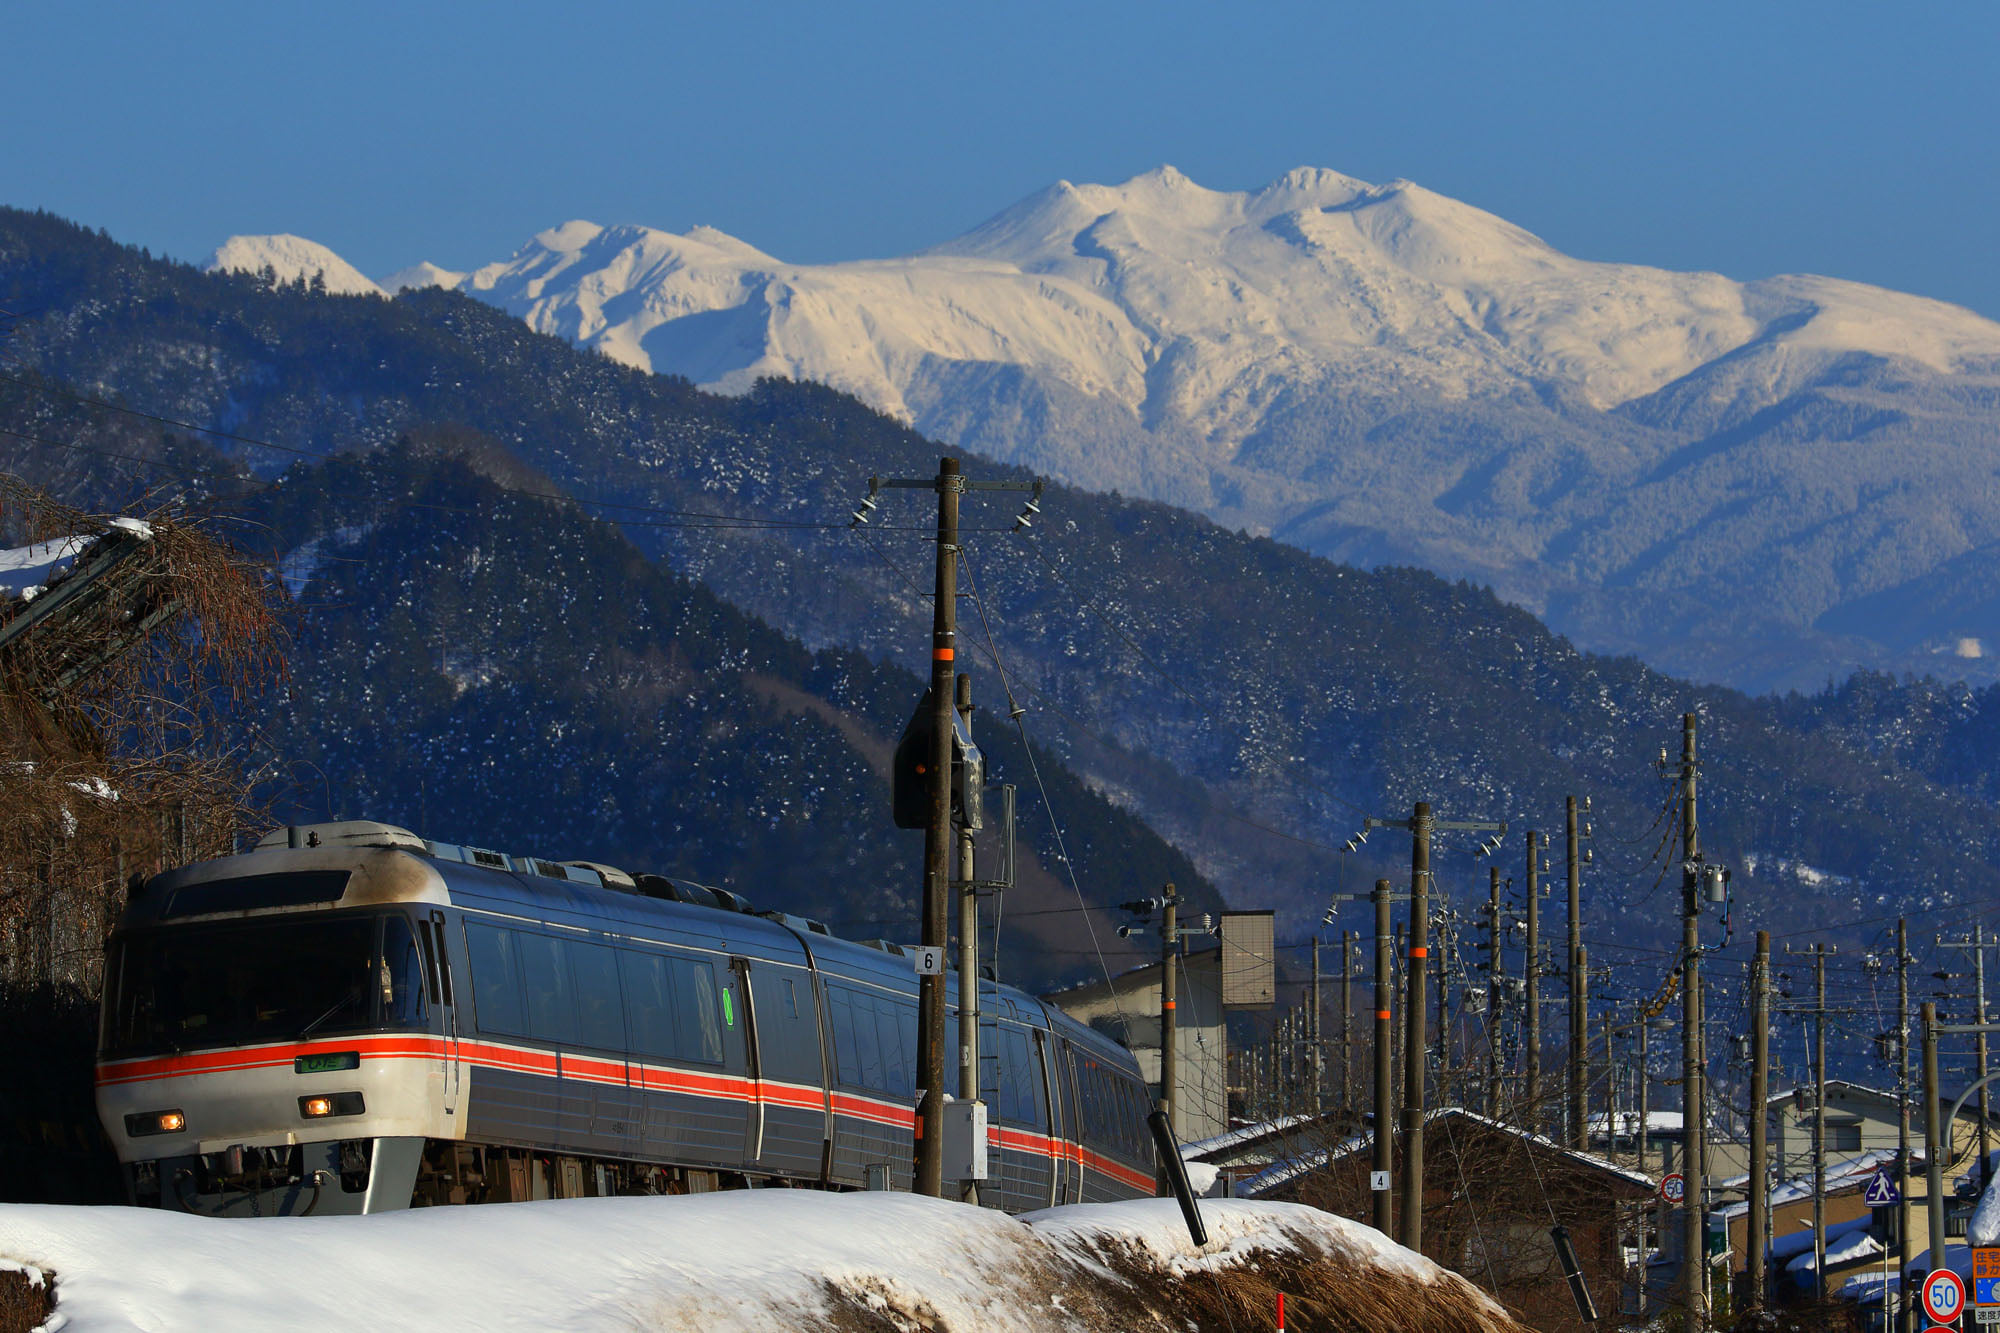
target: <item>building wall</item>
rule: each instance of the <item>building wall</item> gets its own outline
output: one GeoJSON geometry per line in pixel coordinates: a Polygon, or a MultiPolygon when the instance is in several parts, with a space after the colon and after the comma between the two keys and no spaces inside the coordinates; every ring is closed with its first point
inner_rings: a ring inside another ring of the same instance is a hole
{"type": "MultiPolygon", "coordinates": [[[[1178,1094],[1172,1115],[1175,1134],[1184,1143],[1212,1137],[1228,1129],[1227,1062],[1226,1029],[1220,999],[1220,952],[1210,949],[1184,958],[1176,980],[1176,1042],[1178,1094]]],[[[1110,989],[1102,982],[1062,991],[1043,997],[1076,1019],[1099,1028],[1132,1050],[1156,1098],[1159,1093],[1161,966],[1154,964],[1113,977],[1110,989]]]]}

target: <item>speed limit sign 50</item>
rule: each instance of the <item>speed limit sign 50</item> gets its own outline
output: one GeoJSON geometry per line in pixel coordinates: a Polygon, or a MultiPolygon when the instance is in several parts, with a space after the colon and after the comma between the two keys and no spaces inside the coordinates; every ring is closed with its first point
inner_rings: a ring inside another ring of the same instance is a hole
{"type": "Polygon", "coordinates": [[[1658,1195],[1665,1203],[1677,1205],[1684,1200],[1686,1193],[1686,1184],[1684,1176],[1679,1173],[1671,1173],[1662,1179],[1658,1188],[1658,1195]]]}
{"type": "Polygon", "coordinates": [[[1925,1280],[1921,1290],[1922,1305],[1927,1316],[1938,1324],[1950,1324],[1957,1319],[1965,1304],[1965,1289],[1957,1274],[1946,1268],[1931,1273],[1925,1280]]]}

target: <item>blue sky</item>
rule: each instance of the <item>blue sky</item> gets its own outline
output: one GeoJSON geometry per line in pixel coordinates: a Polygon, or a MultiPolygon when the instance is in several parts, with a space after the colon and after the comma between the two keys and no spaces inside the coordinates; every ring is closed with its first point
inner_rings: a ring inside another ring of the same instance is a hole
{"type": "Polygon", "coordinates": [[[2000,318],[2000,4],[1582,4],[990,4],[300,5],[185,2],[171,6],[70,4],[14,7],[8,18],[0,203],[50,209],[154,249],[197,261],[230,232],[290,231],[323,241],[374,275],[425,258],[457,268],[505,256],[535,231],[573,216],[682,229],[704,222],[800,263],[889,255],[945,240],[1054,179],[1113,182],[1166,162],[1212,188],[1253,188],[1298,165],[1326,166],[1373,181],[1403,176],[1508,217],[1572,254],[1753,277],[1794,270],[1834,274],[1952,300],[2000,318]]]}

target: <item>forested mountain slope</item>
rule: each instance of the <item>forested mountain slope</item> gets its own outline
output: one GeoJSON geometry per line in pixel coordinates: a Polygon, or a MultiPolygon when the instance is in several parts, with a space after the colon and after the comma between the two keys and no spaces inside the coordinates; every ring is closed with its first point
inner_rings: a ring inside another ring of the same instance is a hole
{"type": "MultiPolygon", "coordinates": [[[[1010,533],[1014,496],[968,502],[967,649],[998,648],[1032,732],[1117,805],[1144,817],[1238,903],[1281,906],[1292,931],[1317,918],[1327,890],[1401,872],[1406,852],[1382,833],[1352,858],[1335,851],[1365,813],[1399,816],[1425,798],[1444,816],[1508,818],[1515,830],[1502,864],[1519,866],[1519,829],[1554,824],[1566,791],[1595,796],[1598,855],[1588,877],[1589,935],[1623,948],[1671,934],[1671,890],[1657,890],[1657,819],[1665,797],[1652,762],[1687,708],[1704,715],[1704,849],[1737,865],[1736,896],[1760,924],[1796,929],[2000,890],[2000,842],[1989,802],[1969,803],[1923,768],[1866,749],[1796,708],[1672,680],[1629,659],[1587,656],[1485,590],[1405,569],[1357,570],[1154,503],[1052,488],[1030,533],[1010,533]]],[[[0,303],[26,312],[7,363],[172,419],[319,453],[384,447],[409,432],[450,426],[480,433],[573,496],[637,508],[591,507],[668,566],[815,650],[839,646],[921,667],[928,638],[929,507],[921,493],[892,493],[866,533],[846,523],[870,476],[929,476],[941,447],[830,389],[772,381],[734,399],[616,365],[453,293],[334,297],[162,264],[51,217],[0,212],[0,303]]],[[[40,390],[0,383],[1,424],[29,433],[115,419],[40,390]]],[[[1463,897],[1485,885],[1466,839],[1439,846],[1440,886],[1463,897]]],[[[208,445],[271,472],[295,459],[223,438],[208,445]]],[[[1005,692],[991,665],[969,650],[981,700],[1000,711],[1005,692]]],[[[10,466],[49,458],[13,441],[10,466]]],[[[974,476],[1024,476],[969,457],[974,476]]],[[[1113,902],[1135,885],[1089,887],[1113,902]]]]}

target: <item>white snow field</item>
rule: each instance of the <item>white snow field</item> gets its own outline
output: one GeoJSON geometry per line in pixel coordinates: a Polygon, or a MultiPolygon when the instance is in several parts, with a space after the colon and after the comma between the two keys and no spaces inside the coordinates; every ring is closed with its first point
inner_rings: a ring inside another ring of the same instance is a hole
{"type": "Polygon", "coordinates": [[[1171,1199],[1060,1208],[1017,1219],[989,1210],[906,1194],[758,1190],[673,1198],[594,1199],[416,1211],[366,1217],[215,1220],[134,1208],[0,1206],[0,1265],[52,1273],[58,1303],[47,1333],[264,1333],[268,1330],[738,1330],[779,1333],[837,1328],[1019,1333],[1187,1328],[1159,1315],[1173,1286],[1232,1270],[1254,1253],[1311,1261],[1334,1271],[1387,1313],[1423,1305],[1427,1326],[1508,1333],[1521,1328],[1466,1282],[1360,1224],[1297,1205],[1207,1200],[1208,1248],[1196,1252],[1171,1199]]]}

